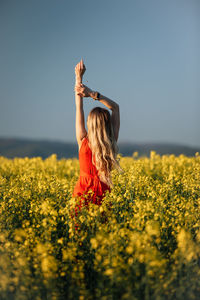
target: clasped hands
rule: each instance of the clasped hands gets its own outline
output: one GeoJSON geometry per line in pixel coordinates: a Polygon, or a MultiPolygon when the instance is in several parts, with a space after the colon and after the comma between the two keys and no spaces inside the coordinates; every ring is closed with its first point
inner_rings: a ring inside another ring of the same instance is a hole
{"type": "Polygon", "coordinates": [[[74,88],[74,90],[79,96],[84,97],[91,97],[91,96],[93,92],[90,88],[85,85],[81,83],[84,72],[85,74],[86,68],[83,62],[83,59],[81,59],[81,61],[77,64],[75,68],[76,80],[76,84],[74,88]]]}

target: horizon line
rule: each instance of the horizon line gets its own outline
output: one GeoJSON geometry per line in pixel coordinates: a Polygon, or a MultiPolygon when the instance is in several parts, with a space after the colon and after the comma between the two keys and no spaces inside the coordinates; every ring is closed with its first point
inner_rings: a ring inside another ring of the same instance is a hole
{"type": "MultiPolygon", "coordinates": [[[[137,141],[127,140],[122,140],[119,138],[117,143],[120,144],[142,144],[140,145],[149,144],[155,144],[153,145],[160,144],[175,145],[180,146],[196,148],[200,148],[200,145],[193,145],[184,143],[168,141],[146,141],[137,141]]],[[[68,143],[75,144],[78,142],[75,140],[65,140],[53,138],[44,137],[46,138],[27,137],[11,136],[4,136],[0,135],[0,139],[13,139],[20,140],[39,141],[53,142],[64,143],[68,143]]]]}

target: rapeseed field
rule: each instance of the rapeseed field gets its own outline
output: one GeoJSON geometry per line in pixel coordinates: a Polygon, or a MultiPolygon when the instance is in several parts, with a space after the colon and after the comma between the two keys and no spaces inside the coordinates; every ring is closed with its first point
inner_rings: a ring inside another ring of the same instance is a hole
{"type": "Polygon", "coordinates": [[[79,161],[75,159],[64,159],[58,160],[55,153],[43,161],[41,157],[29,158],[18,158],[10,159],[0,156],[0,299],[4,300],[15,299],[19,300],[68,299],[127,299],[140,300],[185,299],[200,299],[200,156],[198,152],[194,157],[167,155],[160,156],[155,151],[151,151],[150,157],[138,157],[136,151],[131,158],[117,154],[124,172],[112,171],[112,175],[114,186],[110,194],[107,192],[101,206],[90,203],[80,211],[76,218],[71,217],[78,200],[72,197],[73,189],[79,176],[79,161]],[[79,231],[75,230],[75,221],[79,226],[79,231]]]}

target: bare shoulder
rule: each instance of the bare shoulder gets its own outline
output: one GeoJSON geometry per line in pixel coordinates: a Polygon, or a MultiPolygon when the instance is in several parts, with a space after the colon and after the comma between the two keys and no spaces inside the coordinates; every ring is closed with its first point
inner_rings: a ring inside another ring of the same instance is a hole
{"type": "Polygon", "coordinates": [[[79,151],[80,149],[82,144],[87,137],[87,135],[85,136],[80,140],[78,141],[79,151]]]}

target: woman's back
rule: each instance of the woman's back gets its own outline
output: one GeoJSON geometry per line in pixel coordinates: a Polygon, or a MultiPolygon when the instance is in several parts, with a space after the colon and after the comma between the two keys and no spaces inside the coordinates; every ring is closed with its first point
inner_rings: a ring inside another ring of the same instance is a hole
{"type": "Polygon", "coordinates": [[[79,152],[80,175],[80,176],[74,188],[73,194],[74,198],[76,196],[81,196],[87,194],[88,191],[91,190],[94,192],[93,196],[87,201],[90,201],[96,204],[100,205],[105,192],[107,190],[111,191],[110,187],[106,184],[100,180],[97,170],[95,166],[92,162],[92,152],[88,144],[88,140],[86,136],[82,142],[79,152]]]}
{"type": "Polygon", "coordinates": [[[93,175],[97,175],[97,170],[95,166],[92,162],[92,152],[88,144],[88,138],[86,137],[84,137],[79,152],[79,158],[80,170],[80,174],[86,174],[93,175]]]}

